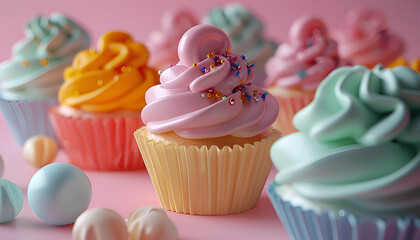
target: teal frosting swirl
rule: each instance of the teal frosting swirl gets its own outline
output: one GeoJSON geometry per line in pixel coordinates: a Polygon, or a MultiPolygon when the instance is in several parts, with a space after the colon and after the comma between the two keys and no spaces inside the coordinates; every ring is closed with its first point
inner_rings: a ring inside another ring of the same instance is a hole
{"type": "Polygon", "coordinates": [[[225,31],[231,40],[233,47],[233,52],[240,54],[244,54],[250,62],[254,63],[257,70],[259,69],[264,70],[264,66],[266,62],[274,53],[277,47],[276,43],[266,40],[263,34],[263,24],[242,5],[238,3],[227,4],[224,8],[218,8],[220,7],[213,8],[203,22],[214,25],[225,31]]]}
{"type": "Polygon", "coordinates": [[[420,142],[420,74],[407,67],[398,67],[391,69],[384,69],[380,65],[371,70],[361,66],[343,67],[332,72],[321,84],[316,92],[314,101],[295,115],[294,122],[295,126],[300,132],[286,136],[272,145],[271,156],[274,164],[279,171],[274,181],[281,184],[291,184],[296,192],[305,198],[356,211],[372,213],[381,216],[408,214],[420,214],[420,156],[419,152],[420,142]]]}
{"type": "Polygon", "coordinates": [[[75,54],[80,51],[89,47],[90,41],[88,34],[80,27],[75,23],[66,17],[60,14],[53,14],[49,17],[37,17],[33,19],[26,25],[25,32],[26,38],[14,45],[12,58],[4,62],[0,65],[0,85],[2,90],[1,94],[3,98],[10,99],[33,99],[46,98],[56,96],[59,87],[63,81],[63,72],[66,67],[70,65],[75,54]]]}

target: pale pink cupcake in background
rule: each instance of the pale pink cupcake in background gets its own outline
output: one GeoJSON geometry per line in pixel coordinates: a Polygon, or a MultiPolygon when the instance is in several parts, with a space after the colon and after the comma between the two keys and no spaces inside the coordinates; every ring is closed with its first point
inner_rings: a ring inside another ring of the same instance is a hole
{"type": "Polygon", "coordinates": [[[298,19],[292,24],[289,34],[289,42],[281,45],[277,50],[273,57],[269,59],[265,67],[267,78],[265,82],[266,86],[270,93],[276,97],[280,108],[278,116],[274,126],[279,129],[283,135],[296,131],[292,123],[292,119],[295,113],[311,102],[314,96],[315,90],[324,78],[339,65],[339,61],[337,47],[337,43],[329,37],[327,29],[325,25],[320,19],[312,17],[305,16],[298,19]]]}
{"type": "Polygon", "coordinates": [[[404,49],[404,46],[400,38],[389,32],[385,17],[383,13],[377,10],[371,9],[356,8],[347,13],[346,19],[346,25],[340,30],[336,32],[334,36],[339,44],[339,53],[341,58],[349,62],[353,65],[363,65],[369,68],[372,68],[379,63],[385,66],[389,64],[394,60],[400,56],[404,49]]]}
{"type": "Polygon", "coordinates": [[[191,12],[180,8],[174,8],[176,9],[171,9],[165,12],[161,20],[161,29],[152,31],[149,35],[146,44],[150,54],[149,65],[154,68],[160,70],[166,69],[170,65],[175,65],[179,61],[177,52],[178,48],[178,43],[184,33],[190,28],[198,24],[198,22],[191,12]]]}

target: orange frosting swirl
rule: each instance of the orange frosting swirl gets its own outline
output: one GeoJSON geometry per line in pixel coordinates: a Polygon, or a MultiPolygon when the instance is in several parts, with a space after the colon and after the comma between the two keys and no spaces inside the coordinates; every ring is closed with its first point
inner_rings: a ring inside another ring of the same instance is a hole
{"type": "Polygon", "coordinates": [[[72,66],[68,67],[64,73],[64,84],[60,87],[58,95],[58,101],[63,105],[81,109],[86,112],[101,113],[125,110],[132,111],[140,111],[146,104],[144,97],[147,89],[158,83],[159,78],[157,72],[146,65],[149,54],[146,48],[143,44],[134,41],[132,37],[127,33],[115,31],[110,31],[101,36],[98,42],[98,52],[92,49],[79,52],[73,60],[72,66]]]}

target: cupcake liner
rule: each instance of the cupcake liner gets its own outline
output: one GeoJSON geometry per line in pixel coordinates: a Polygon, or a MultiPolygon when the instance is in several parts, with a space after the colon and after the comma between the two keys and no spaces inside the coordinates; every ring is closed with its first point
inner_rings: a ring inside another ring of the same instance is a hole
{"type": "Polygon", "coordinates": [[[0,98],[0,109],[7,124],[17,142],[22,146],[28,138],[37,135],[45,135],[55,140],[57,140],[53,129],[48,117],[47,113],[50,108],[57,105],[57,99],[53,98],[44,100],[27,100],[11,101],[0,98]]]}
{"type": "Polygon", "coordinates": [[[304,95],[306,96],[289,96],[291,97],[283,96],[275,96],[279,104],[279,113],[277,118],[273,126],[274,127],[279,129],[283,136],[297,131],[293,124],[293,118],[296,113],[307,105],[313,100],[314,96],[304,95]]]}
{"type": "Polygon", "coordinates": [[[96,170],[123,171],[140,169],[145,167],[141,157],[132,134],[137,129],[143,125],[140,116],[114,117],[78,117],[64,116],[54,109],[50,109],[49,113],[51,121],[64,150],[65,150],[71,163],[83,169],[96,170]]]}
{"type": "Polygon", "coordinates": [[[173,143],[156,142],[147,137],[147,129],[143,127],[134,133],[148,172],[163,208],[176,212],[203,215],[217,215],[235,213],[245,211],[254,207],[258,200],[272,166],[269,154],[269,150],[272,144],[280,134],[276,129],[270,129],[273,136],[251,144],[247,144],[243,147],[236,145],[232,147],[225,147],[221,149],[215,146],[207,147],[186,146],[173,143]]]}
{"type": "Polygon", "coordinates": [[[291,239],[341,240],[366,240],[377,239],[392,240],[396,239],[413,240],[420,239],[420,218],[416,217],[394,218],[390,218],[385,221],[377,217],[371,217],[362,219],[358,219],[353,215],[343,211],[336,214],[332,211],[317,213],[312,210],[304,210],[300,207],[294,206],[289,202],[283,200],[279,194],[277,194],[275,189],[281,185],[274,182],[268,186],[267,191],[272,204],[279,218],[283,224],[291,239]]]}

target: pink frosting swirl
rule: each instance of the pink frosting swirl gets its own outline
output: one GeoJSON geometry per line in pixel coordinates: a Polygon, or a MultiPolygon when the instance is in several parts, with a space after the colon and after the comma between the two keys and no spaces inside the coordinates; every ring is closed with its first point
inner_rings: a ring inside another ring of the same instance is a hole
{"type": "Polygon", "coordinates": [[[338,58],[337,45],[335,41],[329,38],[325,24],[319,19],[311,17],[301,17],[295,21],[290,29],[289,36],[289,43],[282,44],[277,50],[274,56],[266,63],[266,71],[267,75],[266,86],[277,86],[287,88],[299,89],[306,91],[315,91],[321,81],[333,70],[338,66],[338,58]]]}
{"type": "Polygon", "coordinates": [[[269,128],[276,119],[278,112],[278,104],[274,97],[259,87],[252,84],[255,74],[252,64],[248,64],[245,57],[230,53],[231,43],[227,35],[220,29],[212,25],[202,24],[192,28],[185,33],[179,43],[178,52],[180,60],[178,64],[165,70],[160,77],[161,84],[150,88],[146,93],[146,106],[142,112],[142,119],[150,133],[160,133],[173,131],[183,138],[196,139],[220,137],[230,135],[238,137],[251,137],[263,132],[269,128]]]}
{"type": "Polygon", "coordinates": [[[149,65],[156,68],[161,69],[166,69],[169,64],[176,64],[178,61],[177,51],[178,47],[178,43],[184,33],[190,28],[198,24],[198,22],[193,15],[189,12],[183,9],[169,9],[163,16],[161,20],[161,29],[153,31],[149,34],[146,44],[149,50],[150,54],[149,65]]]}
{"type": "Polygon", "coordinates": [[[395,36],[389,33],[384,15],[380,12],[375,10],[369,9],[356,8],[348,13],[346,19],[347,23],[344,29],[337,32],[336,37],[339,44],[339,53],[341,57],[355,65],[364,65],[371,68],[380,63],[386,66],[399,56],[402,52],[404,47],[401,41],[395,36]]]}

